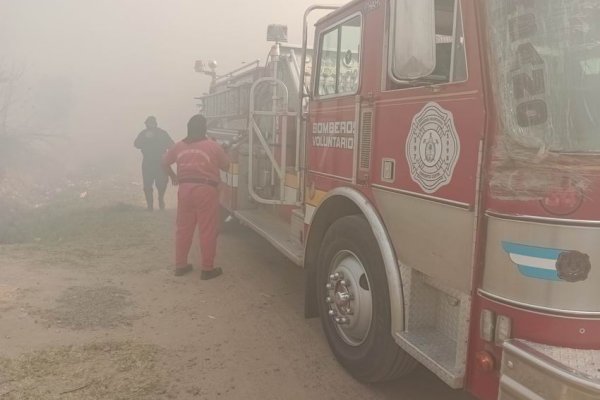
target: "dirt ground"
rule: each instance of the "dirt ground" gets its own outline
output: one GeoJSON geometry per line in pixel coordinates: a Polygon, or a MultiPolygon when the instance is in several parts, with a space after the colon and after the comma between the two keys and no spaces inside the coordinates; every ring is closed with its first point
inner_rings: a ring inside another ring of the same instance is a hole
{"type": "MultiPolygon", "coordinates": [[[[18,223],[2,227],[4,237],[16,238],[0,245],[0,399],[323,399],[466,399],[467,395],[450,390],[427,371],[420,369],[406,379],[379,385],[364,385],[352,379],[337,363],[328,348],[318,320],[303,319],[303,277],[301,269],[294,266],[263,240],[245,228],[231,230],[220,237],[218,263],[224,270],[224,275],[212,281],[200,281],[198,270],[185,277],[174,277],[170,271],[174,211],[148,213],[143,209],[140,183],[121,179],[69,186],[52,202],[32,209],[19,217],[18,223]]],[[[169,204],[174,205],[174,191],[170,189],[169,204]]]]}

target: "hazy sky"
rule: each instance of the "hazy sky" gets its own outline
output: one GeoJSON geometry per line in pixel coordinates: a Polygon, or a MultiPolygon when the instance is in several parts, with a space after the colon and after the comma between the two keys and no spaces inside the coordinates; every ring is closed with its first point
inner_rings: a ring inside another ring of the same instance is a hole
{"type": "MultiPolygon", "coordinates": [[[[184,137],[186,120],[196,111],[194,98],[206,90],[209,78],[195,73],[192,67],[197,59],[216,59],[222,72],[241,66],[243,61],[264,60],[269,48],[266,38],[266,26],[271,23],[288,24],[290,42],[300,43],[303,11],[315,0],[282,1],[278,0],[168,0],[0,0],[0,66],[21,68],[25,71],[19,86],[21,102],[26,102],[34,125],[67,132],[78,143],[83,143],[99,152],[113,151],[130,146],[134,136],[143,128],[143,121],[147,115],[156,114],[160,125],[170,132],[175,139],[184,137]]],[[[332,0],[333,4],[343,4],[345,0],[332,0]]]]}

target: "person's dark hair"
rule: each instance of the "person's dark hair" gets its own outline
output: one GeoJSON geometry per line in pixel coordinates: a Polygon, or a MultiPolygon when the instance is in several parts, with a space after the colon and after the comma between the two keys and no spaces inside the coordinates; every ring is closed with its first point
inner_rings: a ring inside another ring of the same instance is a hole
{"type": "Polygon", "coordinates": [[[188,138],[195,139],[202,139],[206,137],[207,127],[207,123],[206,118],[202,115],[196,113],[189,121],[187,125],[188,133],[188,138]]]}
{"type": "Polygon", "coordinates": [[[145,125],[149,128],[156,128],[157,126],[157,122],[155,117],[153,116],[148,116],[145,121],[145,125]]]}

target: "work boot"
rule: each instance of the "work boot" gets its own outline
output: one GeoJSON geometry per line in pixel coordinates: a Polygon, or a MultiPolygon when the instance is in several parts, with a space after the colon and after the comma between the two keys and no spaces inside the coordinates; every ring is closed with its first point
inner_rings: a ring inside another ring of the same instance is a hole
{"type": "Polygon", "coordinates": [[[174,273],[175,276],[182,276],[192,271],[194,269],[193,268],[192,264],[187,264],[187,265],[182,267],[180,266],[176,266],[174,273]]]}
{"type": "Polygon", "coordinates": [[[207,280],[215,278],[219,276],[223,273],[222,269],[219,267],[220,268],[215,268],[211,270],[207,271],[201,271],[201,275],[200,279],[203,280],[207,280]]]}

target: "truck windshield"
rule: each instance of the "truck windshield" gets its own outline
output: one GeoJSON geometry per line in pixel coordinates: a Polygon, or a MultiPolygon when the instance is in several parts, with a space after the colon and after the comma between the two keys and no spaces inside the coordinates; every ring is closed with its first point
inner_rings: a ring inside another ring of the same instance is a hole
{"type": "Polygon", "coordinates": [[[485,0],[489,31],[492,76],[498,110],[503,132],[523,146],[558,152],[600,152],[600,2],[595,0],[485,0]]]}

